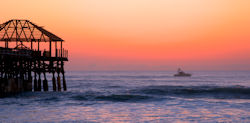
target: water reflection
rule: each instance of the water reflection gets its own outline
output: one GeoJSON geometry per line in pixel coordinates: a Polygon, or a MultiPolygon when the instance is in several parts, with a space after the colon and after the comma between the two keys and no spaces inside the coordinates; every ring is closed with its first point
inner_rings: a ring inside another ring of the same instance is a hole
{"type": "Polygon", "coordinates": [[[212,121],[227,122],[231,122],[235,120],[240,120],[240,116],[249,115],[249,112],[237,109],[224,110],[213,109],[217,107],[211,107],[210,109],[206,108],[197,108],[192,110],[185,108],[180,108],[179,106],[175,106],[162,108],[162,106],[153,105],[137,104],[129,104],[129,106],[125,106],[121,103],[122,104],[114,104],[117,106],[111,105],[105,105],[94,107],[69,107],[63,110],[63,115],[58,112],[52,114],[56,115],[61,114],[62,121],[80,120],[84,121],[105,122],[128,122],[132,121],[137,122],[152,122],[163,121],[186,122],[195,120],[200,121],[212,121]]]}
{"type": "Polygon", "coordinates": [[[36,106],[12,107],[0,106],[1,109],[3,109],[0,113],[0,117],[1,121],[11,121],[32,122],[38,119],[42,122],[51,122],[55,121],[60,122],[65,121],[94,122],[154,122],[194,122],[192,121],[201,122],[205,121],[210,122],[216,121],[219,122],[225,122],[246,121],[246,122],[250,121],[250,117],[249,116],[250,112],[248,104],[242,103],[231,105],[232,101],[230,103],[226,103],[221,100],[221,102],[215,101],[216,100],[206,102],[206,103],[201,100],[188,100],[188,101],[184,99],[185,103],[181,100],[173,102],[169,101],[163,101],[155,103],[122,103],[124,102],[116,103],[110,103],[94,105],[82,106],[58,106],[54,107],[53,105],[49,106],[36,106]],[[14,113],[12,109],[13,108],[17,109],[14,113]],[[13,120],[13,116],[15,119],[13,120]]]}

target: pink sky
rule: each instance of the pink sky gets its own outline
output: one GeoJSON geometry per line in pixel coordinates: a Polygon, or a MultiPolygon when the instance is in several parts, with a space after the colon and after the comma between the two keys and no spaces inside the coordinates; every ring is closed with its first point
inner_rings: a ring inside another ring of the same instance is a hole
{"type": "Polygon", "coordinates": [[[9,0],[7,1],[1,1],[1,10],[0,23],[13,19],[27,19],[47,29],[62,38],[66,41],[64,46],[68,49],[70,54],[69,61],[66,65],[67,70],[176,70],[177,66],[189,70],[249,70],[250,66],[250,2],[249,0],[172,0],[52,0],[27,0],[23,1],[17,0],[9,0]]]}

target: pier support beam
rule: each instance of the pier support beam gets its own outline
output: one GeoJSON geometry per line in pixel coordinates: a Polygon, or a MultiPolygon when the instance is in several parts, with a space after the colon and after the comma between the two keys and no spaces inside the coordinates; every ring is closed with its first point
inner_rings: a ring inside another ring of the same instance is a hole
{"type": "Polygon", "coordinates": [[[48,80],[47,82],[45,71],[44,74],[43,87],[44,91],[48,91],[48,80]]]}
{"type": "Polygon", "coordinates": [[[43,87],[44,91],[48,91],[48,82],[45,78],[45,80],[43,80],[43,87]]]}
{"type": "Polygon", "coordinates": [[[48,91],[48,80],[47,82],[45,71],[44,74],[43,87],[44,91],[48,91]]]}
{"type": "Polygon", "coordinates": [[[65,74],[63,61],[61,61],[61,66],[63,79],[63,90],[66,91],[67,91],[67,87],[65,77],[64,73],[65,74]]]}
{"type": "Polygon", "coordinates": [[[37,87],[38,91],[41,91],[41,74],[39,72],[39,74],[38,77],[39,75],[38,82],[38,89],[37,87]]]}
{"type": "Polygon", "coordinates": [[[56,85],[55,72],[53,72],[52,75],[53,75],[52,80],[53,87],[53,91],[56,91],[56,87],[57,89],[56,85]]]}
{"type": "Polygon", "coordinates": [[[44,74],[43,87],[44,91],[48,91],[48,82],[46,78],[46,73],[45,68],[46,70],[45,65],[45,61],[43,61],[43,70],[44,68],[43,74],[44,74]]]}
{"type": "Polygon", "coordinates": [[[65,77],[64,72],[62,73],[63,77],[63,85],[64,91],[67,91],[67,87],[65,77]]]}
{"type": "Polygon", "coordinates": [[[61,60],[61,71],[63,79],[63,88],[65,92],[67,89],[67,87],[65,77],[64,64],[63,60],[62,62],[61,60]]]}
{"type": "Polygon", "coordinates": [[[58,72],[57,82],[58,86],[57,84],[58,90],[59,91],[61,91],[61,82],[59,73],[58,72]]]}
{"type": "Polygon", "coordinates": [[[30,75],[28,78],[26,90],[24,91],[32,91],[32,77],[30,75]]]}
{"type": "Polygon", "coordinates": [[[34,81],[34,91],[38,91],[38,84],[36,75],[37,75],[35,71],[35,75],[33,76],[35,76],[34,81]]]}
{"type": "Polygon", "coordinates": [[[31,70],[32,62],[27,62],[27,66],[25,67],[29,68],[28,72],[27,76],[28,74],[27,80],[25,88],[24,86],[25,91],[32,91],[32,75],[31,70]]]}
{"type": "MultiPolygon", "coordinates": [[[[42,84],[41,86],[42,83],[41,80],[41,63],[39,62],[42,62],[38,60],[38,78],[39,76],[38,81],[38,91],[41,91],[42,84]]],[[[38,51],[39,49],[39,40],[38,42],[38,51]]]]}

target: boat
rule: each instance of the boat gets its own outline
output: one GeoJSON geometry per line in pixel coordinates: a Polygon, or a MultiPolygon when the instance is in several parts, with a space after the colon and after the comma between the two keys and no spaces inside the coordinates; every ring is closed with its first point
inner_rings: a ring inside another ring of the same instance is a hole
{"type": "Polygon", "coordinates": [[[191,77],[193,75],[189,73],[186,73],[182,70],[180,68],[176,71],[179,73],[173,75],[176,77],[191,77]]]}

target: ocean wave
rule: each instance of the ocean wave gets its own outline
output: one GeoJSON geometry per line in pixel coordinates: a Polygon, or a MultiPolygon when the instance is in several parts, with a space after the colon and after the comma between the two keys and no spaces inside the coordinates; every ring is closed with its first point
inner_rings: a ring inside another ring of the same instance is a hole
{"type": "Polygon", "coordinates": [[[81,93],[77,94],[75,94],[70,96],[69,98],[72,100],[77,101],[103,101],[120,102],[136,102],[148,100],[153,98],[154,97],[142,95],[130,94],[115,94],[107,95],[95,94],[89,95],[88,93],[88,95],[81,93]]]}
{"type": "MultiPolygon", "coordinates": [[[[194,99],[199,98],[199,99],[203,98],[224,99],[250,99],[250,87],[238,86],[226,86],[228,87],[220,86],[146,86],[142,87],[130,88],[126,87],[124,88],[119,86],[119,90],[113,91],[96,90],[86,91],[78,91],[56,92],[30,92],[24,93],[8,98],[9,102],[5,102],[0,100],[0,104],[5,105],[12,104],[17,100],[21,100],[22,104],[28,104],[28,102],[37,102],[40,104],[42,103],[51,104],[55,102],[61,102],[65,101],[69,103],[80,105],[94,104],[105,101],[110,102],[134,102],[138,103],[148,101],[155,101],[171,99],[180,98],[189,98],[194,99]]],[[[116,90],[117,88],[115,85],[114,87],[116,90]]]]}
{"type": "Polygon", "coordinates": [[[132,90],[132,92],[139,93],[147,94],[152,95],[169,95],[173,96],[192,97],[207,97],[220,98],[239,99],[250,99],[250,88],[241,86],[219,87],[221,86],[151,86],[149,87],[145,87],[140,89],[132,90]]]}
{"type": "Polygon", "coordinates": [[[122,102],[130,102],[143,101],[153,98],[149,96],[137,95],[118,95],[112,94],[114,95],[102,96],[98,96],[94,99],[101,100],[109,101],[122,102]]]}
{"type": "Polygon", "coordinates": [[[72,98],[73,100],[84,101],[89,99],[85,96],[83,95],[75,95],[69,98],[72,98]]]}

